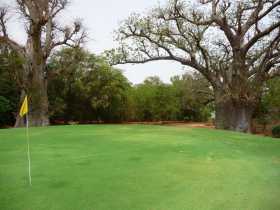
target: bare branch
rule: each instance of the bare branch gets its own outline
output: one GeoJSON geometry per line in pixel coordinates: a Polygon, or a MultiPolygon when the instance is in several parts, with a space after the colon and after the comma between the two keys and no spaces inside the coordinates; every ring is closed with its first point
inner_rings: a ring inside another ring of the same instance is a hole
{"type": "Polygon", "coordinates": [[[279,29],[280,25],[280,21],[274,23],[266,29],[258,33],[252,38],[251,38],[245,46],[244,48],[246,53],[256,42],[257,42],[262,38],[268,35],[272,32],[277,29],[279,29]]]}
{"type": "Polygon", "coordinates": [[[53,42],[50,48],[53,49],[56,47],[63,45],[66,45],[72,47],[76,47],[80,45],[84,42],[87,37],[86,31],[83,29],[82,24],[80,21],[75,21],[74,24],[72,28],[68,27],[62,28],[56,27],[56,30],[62,34],[63,38],[63,39],[56,41],[53,42]]]}
{"type": "Polygon", "coordinates": [[[0,31],[2,34],[2,36],[7,37],[8,37],[8,35],[6,25],[8,20],[7,16],[8,12],[8,9],[6,8],[0,8],[0,31]]]}
{"type": "Polygon", "coordinates": [[[20,54],[20,55],[24,57],[25,55],[25,48],[16,42],[9,38],[7,30],[7,26],[6,26],[8,19],[7,17],[8,13],[8,9],[6,8],[0,8],[0,33],[1,31],[0,38],[0,45],[5,45],[9,47],[13,50],[20,54]]]}
{"type": "Polygon", "coordinates": [[[0,44],[2,45],[6,45],[10,47],[12,49],[20,54],[20,55],[25,56],[25,51],[24,47],[23,47],[14,41],[8,38],[9,37],[0,36],[0,44]]]}

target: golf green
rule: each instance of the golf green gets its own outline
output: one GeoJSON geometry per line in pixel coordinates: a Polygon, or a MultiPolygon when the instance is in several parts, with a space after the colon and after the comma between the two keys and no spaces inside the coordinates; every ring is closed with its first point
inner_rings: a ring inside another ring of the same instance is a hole
{"type": "Polygon", "coordinates": [[[280,141],[270,138],[217,130],[141,125],[95,125],[93,126],[66,126],[35,128],[30,129],[30,133],[32,172],[32,186],[28,186],[28,170],[25,133],[25,129],[14,129],[0,130],[0,210],[7,210],[174,210],[192,209],[207,210],[280,210],[280,141]]]}

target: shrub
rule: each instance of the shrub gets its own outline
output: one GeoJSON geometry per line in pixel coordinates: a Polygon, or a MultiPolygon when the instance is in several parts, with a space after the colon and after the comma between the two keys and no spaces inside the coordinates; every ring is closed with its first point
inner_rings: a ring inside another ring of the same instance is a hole
{"type": "Polygon", "coordinates": [[[11,105],[11,102],[6,98],[2,96],[0,96],[0,128],[4,127],[8,125],[12,125],[14,122],[14,117],[12,112],[13,108],[11,105]]]}
{"type": "Polygon", "coordinates": [[[276,126],[272,129],[272,131],[273,137],[278,138],[280,138],[280,125],[276,126]]]}

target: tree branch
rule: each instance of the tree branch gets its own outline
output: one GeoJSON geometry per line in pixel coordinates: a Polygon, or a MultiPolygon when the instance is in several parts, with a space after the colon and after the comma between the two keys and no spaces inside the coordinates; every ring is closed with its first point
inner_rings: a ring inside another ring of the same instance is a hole
{"type": "Polygon", "coordinates": [[[263,31],[262,31],[258,33],[252,38],[248,41],[248,43],[244,46],[245,52],[249,52],[247,51],[257,42],[262,38],[266,36],[267,35],[268,35],[276,29],[278,29],[280,26],[280,21],[278,22],[277,22],[273,24],[269,27],[263,31]]]}

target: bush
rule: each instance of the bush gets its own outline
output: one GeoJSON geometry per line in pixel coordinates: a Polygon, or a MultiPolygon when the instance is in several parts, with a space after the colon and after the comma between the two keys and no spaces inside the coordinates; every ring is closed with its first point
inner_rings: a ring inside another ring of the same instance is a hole
{"type": "Polygon", "coordinates": [[[272,129],[272,131],[273,137],[278,138],[280,138],[280,125],[276,126],[272,129]]]}
{"type": "Polygon", "coordinates": [[[13,118],[14,120],[14,117],[12,113],[13,107],[11,106],[11,102],[6,98],[2,96],[0,96],[0,128],[4,127],[8,125],[12,125],[14,123],[13,118]]]}

